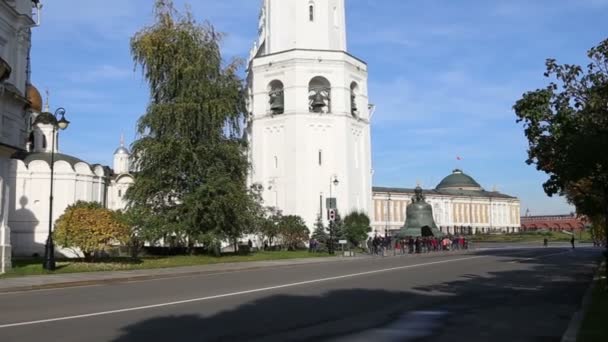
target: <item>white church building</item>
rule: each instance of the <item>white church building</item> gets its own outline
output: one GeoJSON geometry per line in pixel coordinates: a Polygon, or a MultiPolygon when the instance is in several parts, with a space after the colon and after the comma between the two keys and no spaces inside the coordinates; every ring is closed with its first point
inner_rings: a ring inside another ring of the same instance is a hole
{"type": "Polygon", "coordinates": [[[11,234],[9,226],[9,208],[11,189],[10,185],[11,171],[11,156],[16,152],[24,148],[28,132],[28,119],[24,108],[28,105],[27,90],[27,85],[29,81],[29,54],[31,47],[31,30],[38,25],[40,5],[39,0],[0,0],[0,273],[11,267],[11,234]]]}
{"type": "Polygon", "coordinates": [[[259,18],[259,37],[251,52],[248,71],[248,101],[251,117],[246,130],[250,148],[249,156],[252,166],[249,183],[262,185],[264,204],[281,209],[284,214],[298,214],[311,228],[319,215],[325,219],[325,210],[337,203],[340,214],[355,211],[369,212],[372,200],[370,129],[371,107],[368,100],[367,69],[366,63],[347,52],[345,0],[264,0],[259,18]]]}
{"type": "MultiPolygon", "coordinates": [[[[133,183],[133,177],[129,171],[129,153],[121,138],[121,146],[114,152],[114,169],[98,164],[92,164],[73,156],[62,154],[58,141],[61,130],[57,128],[57,119],[49,111],[48,105],[42,112],[40,108],[40,95],[34,86],[28,85],[28,97],[30,104],[27,111],[31,122],[29,138],[24,150],[13,154],[9,174],[10,192],[9,215],[8,225],[11,230],[11,241],[14,256],[23,256],[42,255],[48,234],[49,222],[55,222],[68,206],[78,201],[97,202],[113,210],[123,209],[125,205],[123,197],[127,187],[133,183]],[[53,182],[54,186],[53,197],[53,217],[49,217],[50,210],[51,159],[54,159],[53,182]]],[[[73,251],[58,249],[58,254],[66,256],[75,256],[73,251]]]]}
{"type": "MultiPolygon", "coordinates": [[[[121,209],[126,206],[123,197],[127,187],[134,182],[129,165],[129,152],[121,140],[121,146],[115,151],[113,168],[89,163],[76,157],[60,153],[58,121],[47,106],[43,111],[41,94],[30,82],[30,57],[32,28],[40,26],[41,0],[0,0],[0,198],[0,273],[11,267],[11,256],[23,256],[42,255],[48,234],[49,222],[54,222],[64,211],[67,206],[79,200],[98,202],[111,209],[121,209]],[[53,217],[49,217],[51,154],[54,146],[54,194],[53,217]]],[[[58,254],[71,255],[71,251],[57,250],[58,254]]]]}

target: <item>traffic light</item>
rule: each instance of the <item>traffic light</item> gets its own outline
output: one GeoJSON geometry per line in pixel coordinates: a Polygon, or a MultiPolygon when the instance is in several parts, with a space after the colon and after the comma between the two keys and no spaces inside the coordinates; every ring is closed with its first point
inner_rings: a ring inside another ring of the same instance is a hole
{"type": "Polygon", "coordinates": [[[336,209],[329,209],[328,212],[328,217],[329,221],[335,221],[336,217],[336,209]]]}

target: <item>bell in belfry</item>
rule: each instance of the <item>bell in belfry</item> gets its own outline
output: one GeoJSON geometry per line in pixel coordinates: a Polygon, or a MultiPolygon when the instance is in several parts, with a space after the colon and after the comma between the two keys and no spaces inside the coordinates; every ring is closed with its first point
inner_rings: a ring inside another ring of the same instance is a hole
{"type": "Polygon", "coordinates": [[[284,95],[282,91],[280,92],[276,92],[270,96],[270,108],[273,114],[283,114],[284,110],[284,95]]]}
{"type": "Polygon", "coordinates": [[[413,237],[426,236],[444,236],[439,230],[433,218],[432,206],[426,202],[421,188],[418,186],[415,190],[415,195],[412,199],[412,203],[407,206],[406,211],[406,219],[404,227],[402,227],[398,234],[399,237],[404,237],[409,236],[413,237]]]}
{"type": "Polygon", "coordinates": [[[351,92],[351,114],[355,115],[356,113],[357,115],[357,110],[358,110],[356,102],[356,96],[354,92],[351,92]]]}
{"type": "Polygon", "coordinates": [[[316,91],[314,97],[313,96],[313,101],[311,105],[313,112],[320,113],[326,105],[324,98],[320,91],[316,91]]]}

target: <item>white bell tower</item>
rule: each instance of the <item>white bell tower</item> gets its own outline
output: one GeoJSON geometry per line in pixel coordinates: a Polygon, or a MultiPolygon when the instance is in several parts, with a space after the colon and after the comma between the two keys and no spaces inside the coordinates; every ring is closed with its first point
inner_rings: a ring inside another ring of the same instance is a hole
{"type": "Polygon", "coordinates": [[[355,210],[362,211],[369,215],[371,203],[370,109],[367,93],[367,66],[365,62],[349,54],[346,49],[345,9],[344,0],[263,0],[259,26],[259,38],[251,52],[248,74],[249,108],[252,115],[247,128],[247,135],[250,145],[249,155],[252,166],[249,183],[263,185],[264,205],[277,207],[285,214],[301,215],[311,231],[319,213],[325,221],[328,199],[333,198],[342,217],[355,210]]]}
{"type": "Polygon", "coordinates": [[[123,174],[128,174],[130,171],[129,158],[130,160],[130,154],[129,150],[125,146],[124,139],[124,135],[121,134],[120,142],[120,146],[115,150],[114,154],[114,158],[113,165],[114,173],[118,175],[123,174]]]}

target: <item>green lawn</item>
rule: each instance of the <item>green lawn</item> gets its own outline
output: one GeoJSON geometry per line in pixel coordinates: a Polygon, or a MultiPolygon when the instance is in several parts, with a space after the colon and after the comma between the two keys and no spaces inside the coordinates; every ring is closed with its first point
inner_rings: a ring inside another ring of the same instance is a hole
{"type": "MultiPolygon", "coordinates": [[[[577,341],[582,342],[604,342],[608,341],[608,326],[605,321],[608,317],[608,286],[607,281],[604,277],[600,282],[594,289],[592,296],[592,301],[583,321],[582,325],[577,338],[577,341]]],[[[605,275],[605,271],[603,269],[600,274],[603,276],[605,275]]]]}
{"type": "MultiPolygon", "coordinates": [[[[571,235],[560,232],[544,232],[541,231],[537,232],[528,232],[509,234],[482,234],[471,236],[472,241],[477,242],[537,242],[542,243],[543,239],[546,238],[551,242],[569,242],[571,238],[571,235]]],[[[585,231],[581,234],[575,232],[575,238],[577,242],[592,242],[590,233],[585,231]]]]}
{"type": "Polygon", "coordinates": [[[8,277],[35,275],[89,272],[164,268],[173,267],[202,265],[237,262],[245,262],[286,259],[326,257],[330,254],[322,253],[310,253],[307,251],[277,251],[275,252],[258,252],[247,255],[240,255],[228,254],[218,257],[202,255],[190,256],[145,257],[134,260],[129,258],[115,258],[102,262],[86,263],[79,260],[57,260],[57,270],[53,272],[49,272],[42,269],[42,259],[13,260],[13,268],[5,274],[0,276],[0,278],[8,277]]]}

